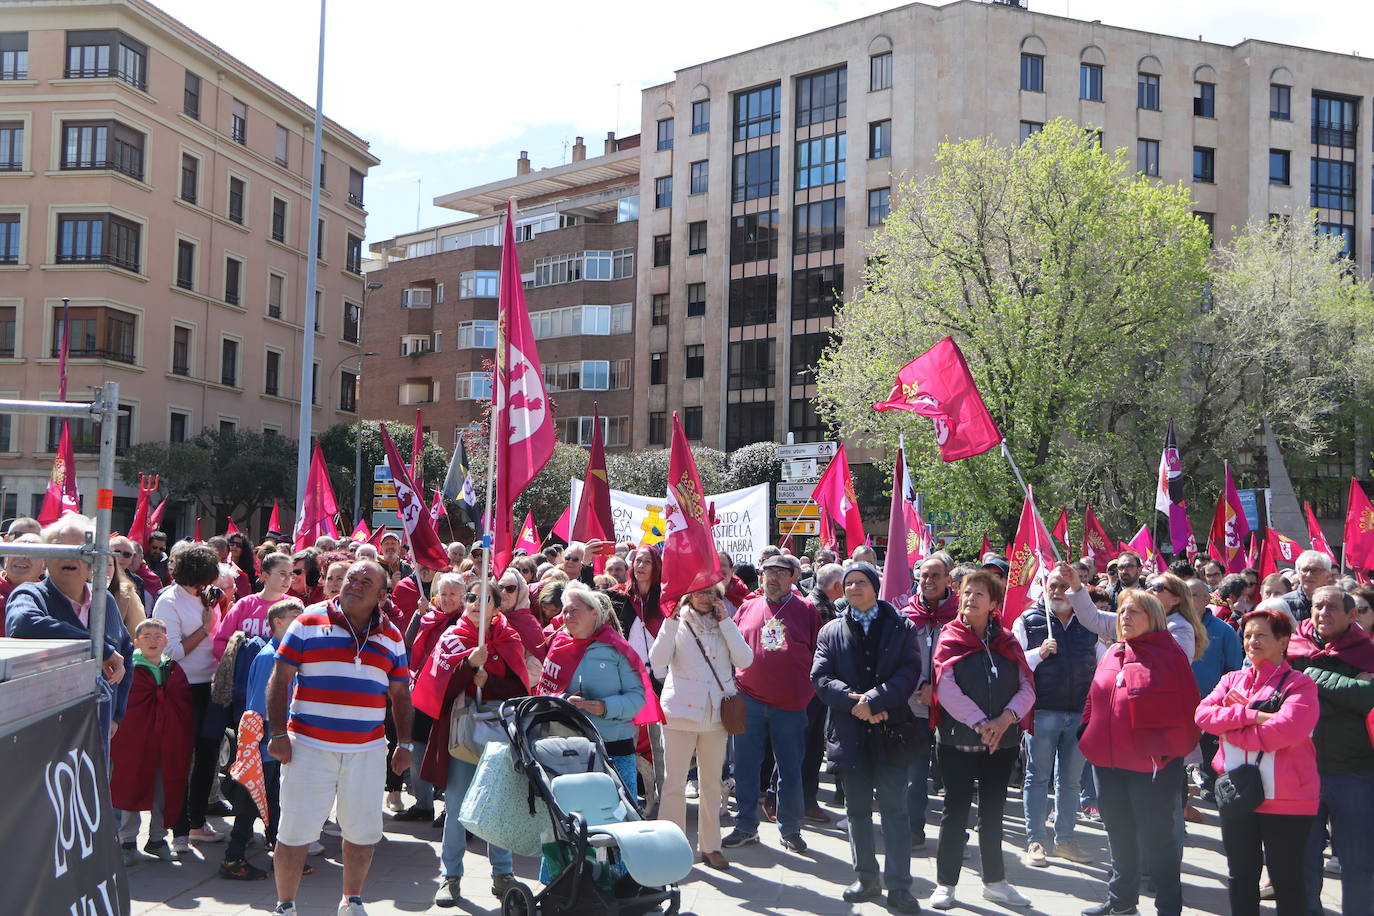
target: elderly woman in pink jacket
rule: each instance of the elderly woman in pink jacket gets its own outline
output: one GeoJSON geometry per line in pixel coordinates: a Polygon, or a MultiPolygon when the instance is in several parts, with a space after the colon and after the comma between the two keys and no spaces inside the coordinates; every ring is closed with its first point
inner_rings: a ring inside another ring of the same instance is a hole
{"type": "Polygon", "coordinates": [[[1198,726],[1222,740],[1213,764],[1219,773],[1248,763],[1259,766],[1264,799],[1253,811],[1222,814],[1222,839],[1228,862],[1231,911],[1235,916],[1258,916],[1260,864],[1268,865],[1279,916],[1306,914],[1303,862],[1307,839],[1318,808],[1320,784],[1312,735],[1319,718],[1318,687],[1307,675],[1290,667],[1285,657],[1292,632],[1292,618],[1277,610],[1254,610],[1240,619],[1243,644],[1250,667],[1224,675],[1214,690],[1202,700],[1195,713],[1198,726]]]}

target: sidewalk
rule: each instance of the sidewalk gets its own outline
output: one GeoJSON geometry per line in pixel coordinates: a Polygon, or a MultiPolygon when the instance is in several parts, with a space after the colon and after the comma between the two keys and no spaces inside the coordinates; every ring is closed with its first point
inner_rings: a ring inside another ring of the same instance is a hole
{"type": "MultiPolygon", "coordinates": [[[[726,852],[734,867],[725,874],[698,865],[682,884],[682,911],[707,916],[731,914],[860,914],[870,916],[888,912],[880,902],[851,906],[840,900],[841,890],[853,880],[846,835],[832,825],[809,825],[804,834],[811,849],[800,857],[781,850],[776,826],[764,823],[760,844],[726,852]]],[[[490,892],[489,871],[478,840],[469,845],[461,906],[449,910],[431,906],[439,871],[439,832],[427,824],[397,823],[387,819],[385,840],[378,846],[364,894],[369,916],[424,913],[495,914],[501,910],[490,892]]],[[[1098,861],[1082,866],[1053,858],[1049,869],[1024,868],[1017,859],[1025,843],[1019,791],[1009,797],[1006,837],[1008,879],[1034,902],[1030,911],[1013,911],[981,900],[976,836],[971,836],[957,912],[987,915],[1023,912],[1068,916],[1104,899],[1106,839],[1100,824],[1080,823],[1078,840],[1098,861]]],[[[228,916],[270,912],[276,903],[272,880],[239,883],[216,877],[223,844],[204,845],[177,864],[150,863],[136,866],[129,872],[134,914],[169,914],[193,911],[199,916],[228,916]]],[[[1216,813],[1207,807],[1205,824],[1189,824],[1183,869],[1185,912],[1228,914],[1226,870],[1216,813]]],[[[324,836],[325,853],[311,859],[316,871],[302,881],[298,907],[301,916],[334,916],[339,899],[341,874],[341,839],[324,836]]],[[[928,814],[927,847],[912,856],[913,892],[924,901],[932,893],[940,800],[935,797],[928,814]]],[[[1322,898],[1330,911],[1339,912],[1340,880],[1327,877],[1322,898]]],[[[517,858],[517,874],[537,890],[537,861],[517,858]]],[[[264,867],[269,863],[259,841],[249,850],[249,861],[264,867]]],[[[1154,913],[1151,899],[1142,897],[1141,913],[1154,913]]],[[[695,803],[689,803],[689,817],[695,818],[695,803]]],[[[843,814],[830,809],[834,821],[843,814]]]]}

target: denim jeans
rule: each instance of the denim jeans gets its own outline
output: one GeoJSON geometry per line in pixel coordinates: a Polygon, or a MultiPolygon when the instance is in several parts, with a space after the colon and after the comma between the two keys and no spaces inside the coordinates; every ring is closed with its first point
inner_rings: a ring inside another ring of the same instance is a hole
{"type": "Polygon", "coordinates": [[[911,877],[910,828],[904,811],[908,782],[907,767],[870,762],[865,765],[841,770],[840,776],[845,788],[845,805],[853,866],[858,878],[866,882],[877,881],[878,875],[873,819],[875,796],[882,819],[885,848],[883,878],[888,891],[909,889],[911,877]]]}
{"type": "MultiPolygon", "coordinates": [[[[463,876],[463,857],[467,841],[467,832],[457,816],[463,800],[476,772],[476,765],[450,756],[445,802],[446,814],[442,837],[441,861],[443,877],[457,878],[463,876]]],[[[510,874],[514,872],[512,855],[510,851],[489,844],[487,853],[491,866],[492,875],[510,874]]]]}
{"type": "Polygon", "coordinates": [[[1344,774],[1321,774],[1321,802],[1307,845],[1305,867],[1305,883],[1309,912],[1315,916],[1322,913],[1320,898],[1323,881],[1323,852],[1326,824],[1329,818],[1332,850],[1341,864],[1342,910],[1343,916],[1371,916],[1374,911],[1374,839],[1369,827],[1374,823],[1374,770],[1344,774]]]}
{"type": "Polygon", "coordinates": [[[778,820],[783,835],[800,833],[804,814],[803,790],[801,780],[802,762],[805,750],[805,734],[808,720],[806,711],[785,710],[762,703],[746,695],[744,699],[747,713],[746,730],[735,737],[736,799],[738,810],[735,820],[736,828],[745,833],[757,833],[759,825],[760,772],[766,739],[771,738],[778,775],[778,820]]]}
{"type": "Polygon", "coordinates": [[[1182,820],[1181,793],[1185,783],[1183,758],[1176,758],[1155,773],[1104,767],[1096,768],[1100,808],[1110,847],[1111,867],[1108,877],[1109,902],[1118,907],[1135,906],[1138,901],[1142,866],[1147,868],[1156,888],[1155,911],[1158,916],[1178,916],[1182,910],[1181,865],[1183,849],[1177,822],[1182,820]]]}
{"type": "Polygon", "coordinates": [[[1094,767],[1085,761],[1080,778],[1080,791],[1079,796],[1080,810],[1091,807],[1098,808],[1098,797],[1094,767]]]}
{"type": "Polygon", "coordinates": [[[926,750],[908,768],[908,784],[907,807],[910,832],[913,836],[924,837],[929,796],[929,787],[928,782],[932,756],[934,748],[927,718],[917,716],[914,721],[920,737],[917,742],[926,750]]]}
{"type": "Polygon", "coordinates": [[[1026,734],[1027,759],[1023,793],[1023,802],[1028,840],[1049,847],[1046,825],[1049,783],[1053,774],[1055,792],[1055,841],[1061,843],[1071,841],[1076,822],[1081,775],[1084,759],[1078,747],[1077,730],[1082,718],[1081,713],[1039,710],[1034,712],[1034,734],[1026,734]]]}
{"type": "MultiPolygon", "coordinates": [[[[260,813],[250,793],[238,783],[226,778],[224,785],[227,789],[225,793],[232,803],[234,820],[224,858],[229,861],[243,858],[254,831],[254,823],[260,813]]],[[[264,834],[269,844],[275,841],[277,828],[280,817],[280,762],[275,760],[264,761],[263,766],[265,788],[269,809],[270,823],[264,825],[264,834]]]]}

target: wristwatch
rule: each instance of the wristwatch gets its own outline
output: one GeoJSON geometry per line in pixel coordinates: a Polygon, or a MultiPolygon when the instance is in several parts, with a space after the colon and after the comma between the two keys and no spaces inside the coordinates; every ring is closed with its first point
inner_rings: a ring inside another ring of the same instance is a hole
{"type": "Polygon", "coordinates": [[[397,746],[398,749],[404,749],[409,752],[413,753],[414,747],[412,742],[406,742],[404,743],[398,743],[397,746]]]}

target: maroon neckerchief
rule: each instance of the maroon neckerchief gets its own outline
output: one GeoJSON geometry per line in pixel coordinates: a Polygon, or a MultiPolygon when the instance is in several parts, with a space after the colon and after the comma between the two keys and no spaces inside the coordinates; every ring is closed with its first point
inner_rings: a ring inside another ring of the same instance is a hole
{"type": "Polygon", "coordinates": [[[1309,619],[1301,622],[1289,642],[1288,655],[1290,659],[1306,659],[1310,662],[1323,658],[1336,658],[1363,673],[1374,672],[1374,643],[1367,632],[1356,623],[1352,623],[1340,636],[1328,643],[1323,644],[1315,632],[1314,622],[1309,619]]]}

